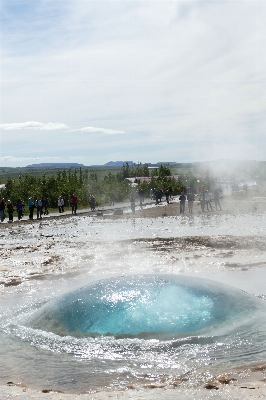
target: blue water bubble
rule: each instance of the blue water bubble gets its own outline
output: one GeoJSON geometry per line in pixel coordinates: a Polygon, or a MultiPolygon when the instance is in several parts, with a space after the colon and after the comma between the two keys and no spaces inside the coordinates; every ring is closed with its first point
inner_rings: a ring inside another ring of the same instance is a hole
{"type": "Polygon", "coordinates": [[[134,275],[113,278],[99,281],[81,288],[49,302],[36,312],[27,323],[33,328],[48,331],[64,336],[68,335],[79,336],[110,335],[134,336],[143,335],[149,337],[154,337],[158,334],[186,334],[198,331],[211,326],[215,326],[230,322],[234,323],[240,317],[255,309],[255,303],[249,295],[237,289],[207,280],[191,277],[172,275],[134,275]]]}

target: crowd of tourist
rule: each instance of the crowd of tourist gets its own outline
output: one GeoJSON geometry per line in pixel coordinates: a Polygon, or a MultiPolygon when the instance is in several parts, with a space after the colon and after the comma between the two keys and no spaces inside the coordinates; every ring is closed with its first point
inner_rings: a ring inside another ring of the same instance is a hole
{"type": "MultiPolygon", "coordinates": [[[[194,188],[187,188],[184,186],[179,189],[180,194],[179,198],[180,206],[180,214],[184,214],[185,210],[186,200],[188,205],[188,212],[193,214],[193,207],[196,197],[194,188]]],[[[170,201],[173,197],[173,192],[172,187],[167,187],[165,190],[156,188],[150,190],[150,199],[155,201],[156,206],[161,203],[164,195],[167,204],[170,204],[170,201]]],[[[211,203],[212,200],[211,193],[202,186],[198,188],[198,200],[200,201],[201,211],[205,213],[205,206],[207,209],[207,211],[213,211],[211,203]]],[[[132,192],[130,196],[131,209],[133,213],[135,213],[136,199],[139,198],[139,204],[142,209],[144,198],[144,194],[143,190],[137,190],[136,192],[132,192]]],[[[213,198],[216,210],[221,210],[220,200],[220,195],[218,189],[214,189],[213,198]]]]}
{"type": "MultiPolygon", "coordinates": [[[[211,203],[212,201],[212,196],[208,189],[207,191],[204,186],[203,186],[199,188],[199,192],[198,199],[200,202],[201,211],[205,213],[205,206],[207,209],[207,211],[213,211],[213,208],[211,203]]],[[[187,195],[189,213],[193,213],[193,204],[195,200],[195,196],[192,190],[189,187],[187,195]]],[[[220,198],[220,194],[217,188],[216,188],[213,193],[213,198],[216,210],[221,210],[220,198]]],[[[180,212],[181,214],[181,209],[180,208],[180,212]]],[[[184,208],[183,210],[182,212],[184,212],[184,208]]]]}
{"type": "MultiPolygon", "coordinates": [[[[14,204],[9,200],[6,202],[4,198],[0,201],[0,219],[2,223],[5,218],[5,211],[8,215],[8,222],[13,222],[14,213],[17,212],[18,221],[22,219],[26,210],[26,206],[21,199],[17,199],[16,203],[14,204]]],[[[27,204],[29,212],[29,219],[32,220],[34,219],[34,210],[36,210],[36,215],[37,219],[42,219],[42,215],[49,215],[49,203],[47,197],[41,198],[39,195],[35,200],[31,197],[28,199],[27,204]]],[[[77,211],[78,199],[74,193],[71,197],[70,202],[72,210],[72,214],[76,215],[77,211]]],[[[59,213],[63,213],[65,203],[63,197],[60,195],[57,201],[58,209],[59,213]]],[[[94,205],[93,210],[95,207],[95,198],[94,200],[94,205]]],[[[90,197],[94,198],[92,194],[90,197]]]]}
{"type": "MultiPolygon", "coordinates": [[[[17,212],[18,221],[22,219],[25,213],[26,207],[22,200],[18,199],[14,205],[10,200],[1,199],[0,204],[0,218],[2,223],[5,218],[5,211],[8,215],[8,222],[13,222],[13,218],[14,212],[17,212]]],[[[46,197],[42,198],[39,195],[35,200],[30,197],[27,202],[29,213],[29,219],[34,220],[34,210],[36,210],[36,219],[42,219],[42,215],[49,215],[49,202],[46,197]]],[[[188,204],[188,212],[193,214],[193,206],[195,199],[195,192],[193,188],[181,187],[179,200],[180,204],[180,214],[185,214],[186,200],[188,204]]],[[[162,202],[163,195],[168,205],[173,197],[173,191],[171,187],[168,187],[164,190],[155,188],[150,190],[150,199],[154,200],[156,205],[162,202]]],[[[200,202],[202,212],[204,212],[206,207],[207,211],[213,211],[211,193],[203,186],[198,189],[198,199],[200,202]]],[[[131,210],[135,214],[136,201],[139,200],[139,205],[142,209],[144,200],[144,191],[140,189],[135,192],[133,190],[130,195],[131,210]]],[[[77,215],[78,199],[74,193],[70,200],[72,215],[77,215]]],[[[218,189],[214,189],[213,198],[216,210],[221,210],[221,207],[219,199],[220,197],[218,189]]],[[[58,211],[60,213],[65,213],[65,202],[63,197],[59,196],[57,201],[58,211]]],[[[89,199],[89,203],[91,211],[95,211],[96,204],[96,200],[94,196],[90,194],[89,199]]],[[[115,197],[112,192],[110,195],[110,206],[114,206],[114,201],[115,197]]]]}

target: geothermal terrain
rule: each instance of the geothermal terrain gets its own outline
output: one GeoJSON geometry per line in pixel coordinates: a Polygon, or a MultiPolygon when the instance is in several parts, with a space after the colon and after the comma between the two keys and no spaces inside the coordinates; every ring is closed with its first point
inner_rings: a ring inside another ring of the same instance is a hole
{"type": "Polygon", "coordinates": [[[0,228],[0,270],[1,316],[0,320],[1,360],[1,386],[2,398],[53,398],[57,399],[78,398],[150,398],[156,396],[164,398],[197,399],[213,398],[218,399],[265,398],[266,358],[265,322],[266,278],[265,254],[266,246],[266,197],[262,188],[257,187],[248,193],[241,192],[233,196],[225,196],[221,201],[222,211],[201,213],[199,204],[195,201],[193,214],[179,215],[179,203],[174,199],[170,205],[149,205],[133,214],[125,206],[123,216],[114,216],[112,210],[104,210],[97,215],[85,212],[77,216],[51,217],[39,221],[2,224],[0,228]],[[171,275],[207,280],[212,285],[226,285],[258,303],[258,310],[246,315],[248,322],[242,318],[238,325],[231,321],[213,331],[184,336],[165,341],[159,338],[157,342],[145,338],[83,337],[56,333],[34,328],[27,322],[49,302],[99,281],[127,275],[138,276],[146,274],[150,276],[171,275]]]}

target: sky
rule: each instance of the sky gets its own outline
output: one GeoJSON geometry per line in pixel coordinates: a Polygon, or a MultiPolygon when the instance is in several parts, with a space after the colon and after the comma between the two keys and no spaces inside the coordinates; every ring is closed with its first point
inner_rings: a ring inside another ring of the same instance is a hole
{"type": "Polygon", "coordinates": [[[131,160],[135,162],[195,162],[221,159],[266,160],[266,0],[153,1],[49,0],[0,0],[1,13],[0,38],[1,61],[0,68],[0,167],[15,167],[44,162],[77,162],[86,165],[99,165],[110,161],[131,160]]]}

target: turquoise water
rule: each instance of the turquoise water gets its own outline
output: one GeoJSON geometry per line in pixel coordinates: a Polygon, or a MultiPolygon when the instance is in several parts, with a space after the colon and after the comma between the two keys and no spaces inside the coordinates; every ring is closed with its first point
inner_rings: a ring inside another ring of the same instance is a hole
{"type": "Polygon", "coordinates": [[[129,386],[140,387],[149,382],[163,382],[170,387],[175,380],[181,380],[183,387],[200,385],[212,376],[237,366],[266,360],[266,338],[265,267],[255,268],[247,271],[222,269],[218,264],[207,265],[194,261],[189,264],[184,260],[170,260],[171,252],[166,258],[134,242],[136,238],[172,237],[192,235],[256,235],[265,236],[265,215],[234,217],[224,216],[208,218],[166,218],[155,220],[135,220],[103,221],[85,217],[77,220],[72,219],[31,226],[12,227],[12,233],[6,229],[1,231],[0,243],[7,251],[8,258],[0,260],[0,265],[3,271],[8,260],[13,259],[13,268],[9,272],[23,278],[29,269],[43,273],[45,278],[36,280],[24,279],[21,285],[1,288],[0,319],[0,358],[5,361],[0,364],[0,378],[2,383],[14,380],[39,389],[47,387],[71,393],[90,392],[107,388],[111,390],[129,386]],[[61,256],[52,263],[45,262],[47,256],[51,258],[55,255],[61,256]],[[32,250],[27,254],[23,245],[32,250]],[[9,253],[14,245],[18,250],[9,253]]]}
{"type": "Polygon", "coordinates": [[[238,319],[256,310],[256,301],[251,297],[241,291],[210,281],[191,277],[168,275],[138,275],[136,276],[116,277],[100,281],[69,293],[49,302],[31,317],[27,325],[36,329],[54,333],[64,336],[71,335],[76,336],[97,335],[132,336],[144,336],[148,338],[161,337],[185,334],[192,334],[205,328],[220,325],[226,322],[236,323],[238,319]]]}

